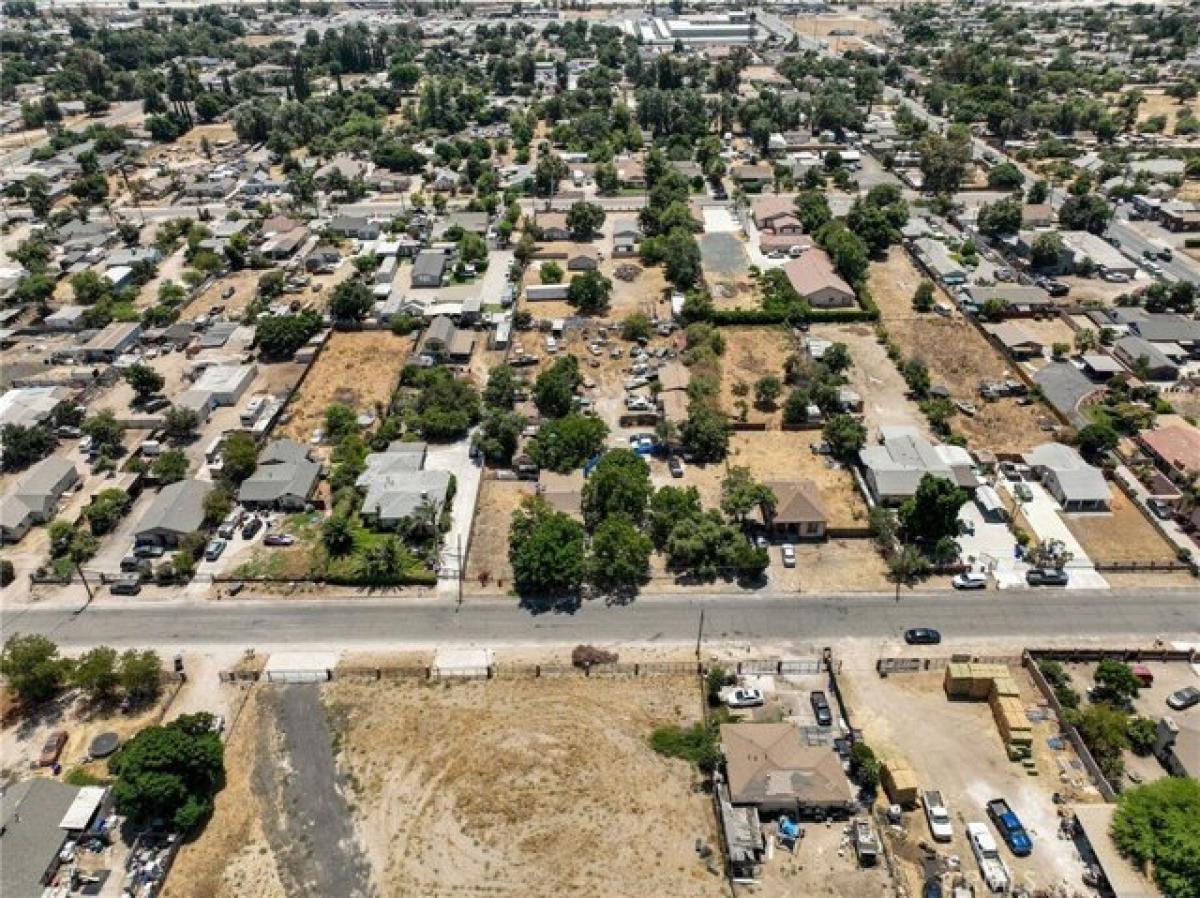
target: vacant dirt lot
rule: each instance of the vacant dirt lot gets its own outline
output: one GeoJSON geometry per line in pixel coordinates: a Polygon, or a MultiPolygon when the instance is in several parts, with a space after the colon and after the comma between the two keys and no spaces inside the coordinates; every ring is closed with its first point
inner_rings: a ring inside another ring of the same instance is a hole
{"type": "Polygon", "coordinates": [[[180,317],[185,320],[194,318],[209,311],[212,306],[223,306],[225,310],[224,315],[229,320],[239,320],[255,296],[258,282],[265,272],[245,269],[241,271],[235,271],[211,283],[182,310],[180,317]],[[234,293],[226,299],[223,295],[229,287],[233,287],[234,293]]]}
{"type": "MultiPolygon", "coordinates": [[[[830,467],[826,457],[813,454],[808,443],[819,439],[819,431],[768,431],[764,432],[737,432],[732,435],[727,462],[729,466],[746,466],[757,479],[810,479],[817,483],[828,515],[828,526],[832,529],[866,527],[867,509],[850,473],[843,467],[830,467]]],[[[726,465],[717,464],[708,466],[689,465],[682,481],[675,481],[685,486],[696,485],[706,506],[718,507],[720,500],[720,485],[726,473],[726,465]]]]}
{"type": "MultiPolygon", "coordinates": [[[[1143,91],[1144,99],[1138,109],[1138,124],[1159,115],[1166,115],[1166,124],[1163,133],[1169,135],[1174,135],[1178,116],[1188,111],[1197,114],[1200,110],[1200,101],[1193,101],[1189,103],[1182,103],[1160,91],[1143,91]]],[[[1118,95],[1114,95],[1111,99],[1115,102],[1118,95]]]]}
{"type": "Polygon", "coordinates": [[[634,312],[642,311],[653,317],[670,318],[670,310],[668,286],[661,266],[646,267],[637,259],[616,258],[603,260],[600,265],[600,271],[612,281],[612,293],[609,311],[605,317],[618,322],[634,312]],[[615,268],[624,266],[633,266],[641,271],[629,282],[615,276],[615,268]]]}
{"type": "Polygon", "coordinates": [[[755,406],[755,384],[764,376],[774,376],[783,381],[785,360],[796,351],[788,332],[780,328],[723,328],[721,332],[726,342],[726,349],[721,361],[721,407],[735,420],[740,420],[743,401],[747,412],[745,420],[752,422],[767,422],[770,429],[778,429],[781,421],[781,408],[786,396],[786,388],[781,394],[773,410],[762,410],[755,406]]]}
{"type": "Polygon", "coordinates": [[[260,689],[251,692],[226,745],[225,757],[227,776],[225,787],[216,795],[214,815],[199,837],[183,846],[177,858],[164,893],[165,898],[281,898],[286,895],[275,858],[264,834],[262,821],[264,813],[261,797],[253,788],[252,775],[265,735],[265,726],[259,706],[260,689]]]}
{"type": "Polygon", "coordinates": [[[512,514],[524,498],[534,493],[534,484],[526,481],[501,481],[485,478],[481,483],[477,510],[473,521],[466,577],[472,588],[490,589],[504,595],[511,587],[512,571],[508,561],[508,534],[512,514]]]}
{"type": "Polygon", "coordinates": [[[348,775],[359,828],[381,894],[440,896],[556,896],[566,894],[717,896],[723,894],[721,878],[706,871],[694,848],[698,838],[714,846],[716,835],[708,798],[695,790],[695,774],[685,762],[657,757],[647,744],[654,727],[699,717],[697,684],[690,678],[607,681],[570,678],[559,680],[496,680],[430,685],[422,683],[365,684],[337,681],[324,694],[348,775]]]}
{"type": "Polygon", "coordinates": [[[326,409],[333,403],[341,403],[356,410],[374,413],[376,403],[387,403],[398,383],[400,373],[412,348],[412,339],[394,336],[390,331],[361,331],[332,334],[288,409],[292,417],[281,429],[281,434],[305,443],[315,429],[322,426],[326,409]]]}
{"type": "Polygon", "coordinates": [[[853,360],[853,366],[845,372],[849,386],[863,398],[863,418],[868,430],[869,439],[877,439],[881,427],[901,426],[914,427],[923,432],[928,432],[928,422],[916,404],[907,398],[907,386],[877,337],[873,327],[861,324],[813,327],[812,334],[846,345],[853,360]]]}
{"type": "MultiPolygon", "coordinates": [[[[1009,761],[987,702],[948,701],[942,687],[943,670],[914,674],[896,674],[882,680],[872,671],[856,670],[843,676],[842,688],[855,725],[863,729],[866,739],[881,758],[905,760],[916,774],[920,788],[941,790],[955,827],[953,842],[937,850],[940,855],[956,854],[963,859],[964,871],[974,879],[979,875],[964,835],[967,821],[986,821],[985,802],[1004,796],[1020,816],[1034,840],[1035,850],[1028,858],[1016,858],[1004,850],[1004,858],[1019,883],[1032,889],[1049,889],[1065,883],[1070,891],[1081,890],[1082,867],[1072,843],[1057,838],[1058,810],[1051,796],[1057,791],[1069,802],[1099,800],[1068,746],[1058,751],[1049,747],[1047,740],[1058,734],[1057,722],[1037,720],[1033,724],[1033,754],[1038,776],[1029,776],[1020,764],[1009,761]]],[[[898,852],[905,861],[900,867],[910,882],[909,894],[916,894],[921,881],[917,843],[930,840],[924,816],[919,810],[906,813],[898,852]]],[[[1012,671],[1027,708],[1038,706],[1040,697],[1020,666],[1012,666],[1012,671]]]]}
{"type": "MultiPolygon", "coordinates": [[[[900,348],[906,358],[918,357],[927,363],[933,385],[948,388],[954,399],[975,403],[979,409],[973,417],[957,414],[951,421],[952,428],[965,436],[970,446],[1001,452],[1022,452],[1046,440],[1046,432],[1040,425],[1053,423],[1048,411],[1038,405],[1021,406],[1010,400],[988,403],[979,402],[978,390],[981,380],[1015,377],[1015,373],[1001,354],[993,348],[975,328],[956,312],[949,318],[931,313],[917,313],[912,310],[911,299],[921,277],[902,248],[892,247],[885,262],[871,265],[869,287],[881,309],[883,322],[890,337],[900,348]]],[[[938,294],[939,301],[950,303],[945,294],[938,294]]]]}
{"type": "Polygon", "coordinates": [[[1114,486],[1112,490],[1112,514],[1063,514],[1062,519],[1092,560],[1098,562],[1170,562],[1175,560],[1175,551],[1120,488],[1114,486]]]}

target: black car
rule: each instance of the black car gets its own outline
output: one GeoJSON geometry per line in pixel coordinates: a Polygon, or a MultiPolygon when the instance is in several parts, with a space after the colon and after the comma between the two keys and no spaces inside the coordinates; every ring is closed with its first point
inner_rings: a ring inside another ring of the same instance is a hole
{"type": "Polygon", "coordinates": [[[933,645],[940,644],[941,640],[941,635],[939,631],[929,628],[914,628],[906,630],[904,634],[905,642],[910,645],[933,645]]]}
{"type": "Polygon", "coordinates": [[[940,881],[936,878],[929,878],[924,884],[922,898],[943,898],[943,889],[940,881]]]}
{"type": "Polygon", "coordinates": [[[817,723],[821,726],[831,726],[833,721],[831,709],[827,699],[823,691],[816,690],[810,693],[810,700],[817,723]]]}
{"type": "Polygon", "coordinates": [[[263,526],[262,520],[256,516],[252,516],[247,520],[242,529],[241,533],[243,539],[252,539],[263,526]]]}
{"type": "Polygon", "coordinates": [[[1054,281],[1049,281],[1045,284],[1045,288],[1051,297],[1062,297],[1068,295],[1070,291],[1069,286],[1060,282],[1054,281]]]}
{"type": "Polygon", "coordinates": [[[1032,586],[1066,586],[1069,581],[1069,575],[1064,570],[1058,569],[1036,568],[1028,571],[1026,575],[1027,583],[1032,586]]]}

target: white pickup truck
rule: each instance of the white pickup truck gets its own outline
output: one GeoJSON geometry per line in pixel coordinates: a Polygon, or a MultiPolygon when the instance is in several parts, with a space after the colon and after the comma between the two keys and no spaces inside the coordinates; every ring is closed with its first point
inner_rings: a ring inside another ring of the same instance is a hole
{"type": "Polygon", "coordinates": [[[951,818],[945,806],[941,793],[934,790],[927,790],[922,793],[922,801],[929,828],[934,841],[944,842],[951,841],[953,837],[953,827],[951,818]]]}
{"type": "Polygon", "coordinates": [[[983,822],[974,821],[967,824],[967,831],[972,850],[979,866],[983,880],[992,892],[1007,893],[1011,886],[1011,876],[999,853],[997,844],[987,826],[983,822]]]}

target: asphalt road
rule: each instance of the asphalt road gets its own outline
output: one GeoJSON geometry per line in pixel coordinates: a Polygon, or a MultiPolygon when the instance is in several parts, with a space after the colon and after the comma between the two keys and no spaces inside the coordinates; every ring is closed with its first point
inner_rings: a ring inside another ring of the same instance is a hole
{"type": "MultiPolygon", "coordinates": [[[[1148,249],[1157,250],[1156,242],[1167,243],[1166,239],[1153,241],[1134,224],[1115,217],[1110,224],[1107,234],[1119,240],[1123,251],[1128,256],[1133,256],[1140,264],[1143,252],[1148,249]]],[[[1176,251],[1173,259],[1169,262],[1158,261],[1164,270],[1179,279],[1195,282],[1200,281],[1195,263],[1180,251],[1176,251]]]]}
{"type": "Polygon", "coordinates": [[[336,648],[370,645],[425,646],[448,644],[505,645],[644,644],[687,644],[695,641],[703,609],[705,643],[751,643],[810,642],[843,638],[896,639],[910,626],[932,626],[952,642],[1011,637],[1027,640],[1102,637],[1127,642],[1159,638],[1170,641],[1200,640],[1200,591],[1006,591],[1002,594],[990,590],[970,593],[913,593],[828,597],[726,595],[680,598],[640,598],[621,608],[590,600],[572,613],[557,611],[532,612],[504,599],[469,599],[459,607],[452,600],[270,600],[96,604],[81,612],[62,606],[21,608],[0,616],[0,629],[6,634],[19,631],[47,634],[63,646],[149,646],[164,650],[228,647],[317,646],[336,648]]]}

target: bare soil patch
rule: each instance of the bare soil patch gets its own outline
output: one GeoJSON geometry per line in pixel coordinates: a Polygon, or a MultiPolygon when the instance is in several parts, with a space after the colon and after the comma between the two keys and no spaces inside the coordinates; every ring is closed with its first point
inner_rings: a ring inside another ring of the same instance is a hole
{"type": "MultiPolygon", "coordinates": [[[[970,446],[1004,453],[1025,451],[1047,439],[1047,427],[1057,423],[1040,404],[1021,406],[1011,399],[988,403],[980,402],[978,391],[981,381],[1014,378],[1018,375],[1004,357],[956,310],[949,318],[932,313],[916,313],[911,306],[912,296],[921,277],[902,248],[892,247],[885,262],[871,265],[869,287],[881,310],[883,324],[891,340],[899,346],[905,358],[918,357],[927,364],[933,385],[947,387],[955,401],[971,402],[978,407],[975,415],[956,414],[951,420],[951,427],[966,438],[970,446]]],[[[936,299],[950,305],[949,297],[939,291],[936,299]]]]}
{"type": "Polygon", "coordinates": [[[376,403],[387,403],[398,383],[399,377],[413,345],[411,338],[397,337],[388,330],[333,333],[290,405],[291,418],[279,434],[305,443],[314,430],[322,425],[326,409],[333,403],[341,403],[359,411],[375,413],[376,403]]]}
{"type": "Polygon", "coordinates": [[[735,420],[742,420],[742,410],[747,411],[744,420],[754,423],[765,422],[771,430],[779,428],[782,417],[781,408],[786,395],[786,389],[780,396],[774,409],[762,410],[755,406],[755,384],[764,376],[774,376],[783,381],[785,359],[798,350],[788,332],[780,328],[722,328],[721,333],[725,340],[726,348],[721,360],[721,383],[720,406],[735,420]]]}
{"type": "Polygon", "coordinates": [[[1112,492],[1111,514],[1062,514],[1062,520],[1094,562],[1116,562],[1161,563],[1175,561],[1175,553],[1172,546],[1167,542],[1119,487],[1113,486],[1112,492]]]}
{"type": "Polygon", "coordinates": [[[512,570],[508,560],[508,534],[512,515],[525,497],[534,494],[534,484],[526,481],[502,481],[486,478],[481,481],[479,499],[470,537],[466,580],[475,588],[506,594],[511,587],[512,570]]]}
{"type": "MultiPolygon", "coordinates": [[[[757,479],[810,479],[818,484],[828,517],[828,526],[832,529],[866,526],[867,508],[850,472],[843,467],[830,467],[826,457],[812,454],[809,443],[820,438],[818,431],[768,431],[764,432],[739,432],[732,435],[727,466],[746,466],[757,479]]],[[[720,485],[726,473],[726,465],[689,465],[682,482],[684,486],[696,485],[706,506],[716,507],[720,501],[720,485]]]]}
{"type": "Polygon", "coordinates": [[[182,311],[180,317],[186,320],[206,313],[214,306],[223,306],[225,310],[224,314],[227,319],[240,320],[256,294],[258,281],[265,272],[248,269],[234,271],[223,277],[210,283],[182,311]],[[228,297],[222,296],[230,286],[235,291],[228,297]]]}
{"type": "Polygon", "coordinates": [[[611,681],[573,678],[558,680],[499,680],[441,684],[336,682],[323,693],[332,718],[337,721],[344,767],[349,771],[356,816],[378,885],[384,894],[526,896],[530,898],[568,894],[714,896],[722,894],[722,879],[706,870],[694,849],[697,837],[714,846],[716,833],[708,798],[696,789],[696,775],[685,762],[658,757],[648,745],[654,727],[699,718],[698,686],[691,678],[611,681]]]}
{"type": "Polygon", "coordinates": [[[214,814],[200,835],[181,849],[164,892],[165,898],[283,898],[285,894],[275,859],[262,830],[263,807],[251,781],[251,775],[264,737],[263,722],[259,707],[260,688],[255,688],[250,694],[225,747],[226,781],[224,789],[216,796],[214,814]]]}

